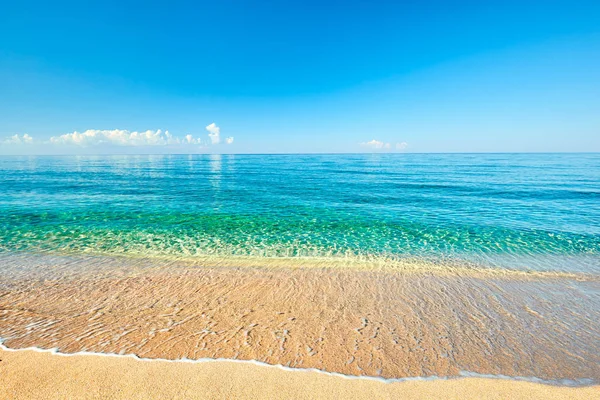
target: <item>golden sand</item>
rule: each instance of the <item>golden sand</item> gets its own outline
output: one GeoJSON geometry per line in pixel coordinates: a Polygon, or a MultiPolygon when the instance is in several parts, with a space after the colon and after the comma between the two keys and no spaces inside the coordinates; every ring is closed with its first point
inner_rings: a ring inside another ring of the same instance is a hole
{"type": "Polygon", "coordinates": [[[600,378],[600,331],[598,327],[598,281],[576,281],[561,277],[538,280],[525,277],[466,276],[446,274],[410,274],[348,269],[185,267],[175,268],[121,269],[100,274],[57,279],[47,277],[13,282],[0,288],[0,336],[10,348],[34,347],[55,348],[67,353],[83,351],[137,355],[141,357],[175,359],[223,358],[258,361],[300,368],[313,368],[350,375],[379,376],[389,378],[425,376],[457,376],[461,371],[508,376],[532,376],[548,380],[600,378]]]}
{"type": "Polygon", "coordinates": [[[0,350],[0,398],[5,399],[170,399],[414,399],[520,399],[535,400],[600,399],[600,387],[567,388],[524,382],[476,378],[428,381],[409,381],[388,383],[362,379],[351,379],[310,371],[290,371],[272,367],[222,361],[194,363],[158,361],[142,361],[127,357],[109,357],[90,355],[64,356],[27,350],[7,351],[0,350]]]}

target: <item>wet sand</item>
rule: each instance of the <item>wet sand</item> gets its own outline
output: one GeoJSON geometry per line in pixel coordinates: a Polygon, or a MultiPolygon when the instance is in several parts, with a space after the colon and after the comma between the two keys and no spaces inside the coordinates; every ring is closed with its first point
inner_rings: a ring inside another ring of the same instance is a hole
{"type": "Polygon", "coordinates": [[[600,282],[592,277],[535,276],[473,272],[468,274],[438,273],[426,268],[424,273],[333,268],[192,267],[188,265],[126,268],[110,266],[91,273],[73,263],[69,264],[77,274],[56,274],[64,265],[37,267],[39,276],[6,281],[0,288],[0,336],[9,348],[58,348],[65,353],[87,351],[100,353],[133,354],[146,358],[180,359],[219,358],[253,360],[299,368],[312,368],[345,374],[397,378],[431,376],[458,376],[463,371],[485,374],[528,377],[573,384],[589,384],[600,380],[600,282]]]}
{"type": "Polygon", "coordinates": [[[466,400],[471,399],[584,399],[589,400],[600,399],[600,387],[569,388],[532,383],[493,379],[469,378],[429,381],[411,381],[387,383],[362,379],[350,379],[309,371],[289,371],[273,367],[223,361],[194,363],[157,361],[142,361],[127,357],[110,357],[94,355],[65,356],[29,350],[13,351],[0,351],[0,398],[21,399],[141,399],[158,398],[181,399],[258,399],[288,398],[293,399],[428,399],[437,398],[466,400]]]}

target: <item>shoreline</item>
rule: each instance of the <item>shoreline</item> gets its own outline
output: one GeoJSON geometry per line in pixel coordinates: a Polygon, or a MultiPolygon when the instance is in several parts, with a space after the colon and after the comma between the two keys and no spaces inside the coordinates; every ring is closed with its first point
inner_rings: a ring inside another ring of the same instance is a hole
{"type": "Polygon", "coordinates": [[[159,359],[225,359],[252,360],[297,368],[316,369],[354,376],[368,376],[392,379],[431,376],[459,376],[463,370],[485,375],[526,376],[557,382],[567,377],[574,382],[589,378],[600,383],[597,321],[595,308],[600,282],[565,279],[516,279],[428,274],[407,274],[347,269],[289,268],[236,268],[130,264],[129,260],[93,265],[96,258],[68,264],[62,258],[41,265],[28,264],[39,273],[34,279],[29,274],[0,290],[0,336],[10,348],[59,348],[62,353],[90,352],[95,353],[135,354],[142,358],[159,359]],[[557,314],[556,303],[565,304],[557,314]],[[560,360],[560,369],[555,367],[556,360],[560,360]],[[587,299],[585,303],[569,299],[587,299]],[[84,270],[87,264],[95,271],[84,270]]]}
{"type": "Polygon", "coordinates": [[[536,377],[512,376],[503,375],[483,374],[467,371],[462,371],[456,376],[421,376],[397,378],[388,378],[365,375],[351,375],[314,368],[291,367],[280,364],[272,364],[253,359],[247,360],[223,358],[180,359],[150,358],[141,357],[133,353],[127,354],[108,353],[81,351],[72,353],[64,353],[56,348],[45,349],[39,347],[13,348],[7,347],[4,343],[5,339],[0,338],[0,352],[31,352],[49,354],[61,357],[94,357],[123,358],[144,362],[159,362],[175,364],[181,363],[192,364],[215,363],[224,363],[243,364],[266,368],[271,368],[289,372],[321,374],[327,376],[350,380],[360,380],[376,382],[387,384],[409,382],[421,382],[448,381],[470,379],[482,379],[515,382],[525,382],[554,387],[579,388],[600,388],[600,383],[589,379],[573,380],[569,379],[547,380],[536,377]]]}
{"type": "Polygon", "coordinates": [[[308,370],[290,370],[275,366],[258,365],[254,363],[217,360],[206,362],[191,362],[156,360],[145,362],[132,356],[54,353],[50,350],[14,349],[6,350],[2,344],[0,352],[0,396],[17,399],[68,398],[94,399],[99,398],[127,399],[156,398],[189,398],[193,399],[236,398],[240,399],[261,398],[331,399],[344,398],[369,399],[389,399],[393,398],[414,399],[442,398],[453,399],[496,399],[501,398],[524,399],[600,399],[600,386],[572,387],[558,386],[514,380],[469,377],[452,379],[418,379],[390,382],[384,382],[376,378],[355,378],[308,370]]]}

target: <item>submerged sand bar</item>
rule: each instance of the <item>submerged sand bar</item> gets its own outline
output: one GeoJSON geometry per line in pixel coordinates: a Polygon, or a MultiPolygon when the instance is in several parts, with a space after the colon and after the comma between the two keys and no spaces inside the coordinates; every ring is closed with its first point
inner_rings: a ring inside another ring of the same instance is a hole
{"type": "MultiPolygon", "coordinates": [[[[40,260],[27,259],[30,274],[16,275],[0,284],[0,334],[8,348],[56,348],[65,353],[85,351],[100,353],[133,354],[146,358],[179,359],[222,358],[258,361],[298,368],[312,368],[349,375],[394,378],[433,376],[457,376],[466,371],[482,374],[535,377],[560,384],[591,385],[600,381],[600,281],[592,277],[514,274],[437,272],[429,268],[411,272],[345,268],[293,268],[209,266],[170,263],[92,258],[57,258],[40,260]]],[[[24,270],[7,264],[5,270],[24,270]]]]}

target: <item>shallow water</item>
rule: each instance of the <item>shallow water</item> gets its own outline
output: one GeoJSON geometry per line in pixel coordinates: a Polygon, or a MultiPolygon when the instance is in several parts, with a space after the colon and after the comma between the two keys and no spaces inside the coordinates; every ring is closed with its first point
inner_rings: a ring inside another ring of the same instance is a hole
{"type": "Polygon", "coordinates": [[[482,269],[465,274],[441,274],[426,268],[408,273],[385,270],[364,270],[353,268],[293,268],[212,266],[148,259],[85,257],[12,256],[2,258],[0,262],[35,272],[0,286],[0,336],[9,348],[55,348],[64,353],[87,351],[96,353],[133,354],[143,358],[180,359],[226,358],[240,360],[252,360],[298,368],[312,368],[349,375],[399,379],[413,377],[456,377],[471,373],[499,376],[526,377],[556,384],[587,385],[600,383],[600,279],[587,275],[576,277],[514,273],[498,275],[482,269]]]}
{"type": "Polygon", "coordinates": [[[0,251],[11,252],[18,250],[75,254],[86,253],[188,257],[211,255],[273,257],[416,257],[474,262],[483,266],[573,272],[600,273],[600,154],[453,154],[449,155],[384,154],[376,155],[239,155],[16,157],[0,157],[0,251]]]}

